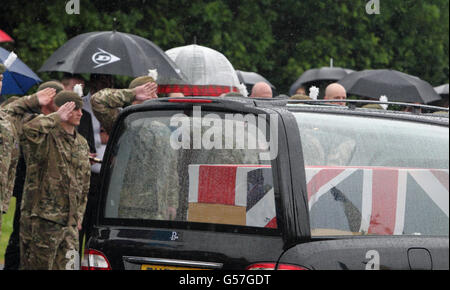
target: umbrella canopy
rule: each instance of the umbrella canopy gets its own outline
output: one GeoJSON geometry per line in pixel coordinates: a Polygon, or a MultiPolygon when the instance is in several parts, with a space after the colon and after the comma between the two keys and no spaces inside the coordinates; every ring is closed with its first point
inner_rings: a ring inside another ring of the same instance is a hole
{"type": "Polygon", "coordinates": [[[12,42],[14,41],[7,33],[0,29],[0,42],[12,42]]]}
{"type": "Polygon", "coordinates": [[[441,98],[429,83],[415,76],[409,75],[395,70],[381,69],[375,70],[365,70],[352,73],[337,82],[345,87],[347,93],[359,96],[378,99],[383,95],[387,96],[390,101],[421,103],[426,104],[435,101],[440,100],[441,98]]]}
{"type": "Polygon", "coordinates": [[[259,74],[255,72],[250,72],[238,70],[236,70],[237,75],[240,82],[246,84],[244,85],[249,85],[251,86],[258,82],[264,82],[270,85],[272,89],[275,89],[275,86],[272,84],[265,78],[259,74]]]}
{"type": "Polygon", "coordinates": [[[323,67],[321,68],[317,68],[308,70],[303,73],[291,86],[289,91],[290,95],[295,94],[296,90],[306,83],[320,81],[337,81],[341,79],[350,73],[354,72],[354,70],[338,67],[323,67]]]}
{"type": "Polygon", "coordinates": [[[449,105],[449,83],[434,87],[434,90],[440,95],[442,99],[438,101],[432,102],[431,105],[441,106],[444,107],[448,107],[449,105]]]}
{"type": "Polygon", "coordinates": [[[189,45],[178,47],[167,50],[166,53],[176,64],[186,76],[188,80],[180,90],[186,95],[206,95],[212,92],[216,95],[233,91],[238,91],[240,83],[235,70],[230,62],[222,53],[210,48],[198,45],[189,45]]]}
{"type": "MultiPolygon", "coordinates": [[[[1,95],[23,95],[33,86],[43,81],[26,65],[18,58],[17,58],[7,70],[3,74],[3,84],[1,92],[1,95]]],[[[8,57],[10,52],[0,47],[0,60],[3,64],[8,57]]]]}
{"type": "Polygon", "coordinates": [[[435,91],[440,95],[443,96],[447,96],[448,98],[449,94],[449,84],[447,83],[448,84],[444,84],[440,86],[434,87],[435,91]]]}
{"type": "Polygon", "coordinates": [[[122,75],[136,77],[148,74],[148,71],[156,69],[158,73],[158,83],[166,84],[171,83],[176,83],[184,79],[183,75],[170,58],[154,43],[144,38],[135,35],[113,31],[101,31],[81,34],[71,39],[52,54],[38,71],[58,71],[76,74],[84,73],[97,74],[122,75]]]}

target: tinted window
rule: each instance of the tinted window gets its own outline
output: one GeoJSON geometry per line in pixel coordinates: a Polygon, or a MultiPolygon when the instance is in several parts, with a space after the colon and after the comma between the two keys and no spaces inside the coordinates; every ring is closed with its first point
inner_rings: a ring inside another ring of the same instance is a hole
{"type": "Polygon", "coordinates": [[[109,171],[109,184],[105,208],[105,217],[110,219],[160,221],[173,221],[180,222],[235,225],[260,228],[276,228],[276,221],[272,172],[269,161],[260,158],[266,149],[250,145],[257,137],[266,136],[256,126],[251,117],[235,116],[219,112],[203,112],[199,115],[183,112],[142,112],[129,115],[123,123],[120,135],[113,150],[114,154],[109,171]],[[225,127],[231,124],[233,136],[225,127]]]}
{"type": "Polygon", "coordinates": [[[311,220],[312,235],[344,234],[409,235],[441,235],[448,236],[449,226],[449,154],[448,127],[406,121],[316,113],[295,112],[300,131],[307,177],[307,182],[311,220]]]}

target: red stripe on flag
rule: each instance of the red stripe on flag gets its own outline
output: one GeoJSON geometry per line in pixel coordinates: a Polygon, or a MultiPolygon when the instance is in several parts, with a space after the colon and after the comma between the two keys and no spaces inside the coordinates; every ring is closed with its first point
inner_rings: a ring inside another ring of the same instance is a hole
{"type": "Polygon", "coordinates": [[[199,169],[198,199],[198,203],[210,203],[228,205],[235,205],[235,193],[236,171],[236,167],[228,167],[224,166],[220,167],[216,166],[205,166],[201,165],[199,169]]]}
{"type": "Polygon", "coordinates": [[[311,196],[315,194],[322,186],[329,182],[345,170],[344,168],[340,169],[341,168],[327,168],[321,170],[313,176],[313,177],[307,185],[308,196],[308,200],[310,200],[311,196]]]}
{"type": "Polygon", "coordinates": [[[432,173],[445,188],[449,191],[449,173],[445,171],[435,170],[430,170],[432,173]]]}
{"type": "Polygon", "coordinates": [[[275,216],[265,227],[266,228],[277,228],[277,221],[275,216]]]}
{"type": "Polygon", "coordinates": [[[392,235],[394,231],[397,205],[398,175],[399,170],[378,170],[374,169],[372,179],[372,210],[370,224],[368,231],[369,234],[392,235]]]}

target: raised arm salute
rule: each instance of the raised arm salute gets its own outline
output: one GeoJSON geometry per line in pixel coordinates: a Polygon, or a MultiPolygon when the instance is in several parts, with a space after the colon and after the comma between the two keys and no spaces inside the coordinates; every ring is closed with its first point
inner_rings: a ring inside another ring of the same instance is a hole
{"type": "Polygon", "coordinates": [[[78,231],[80,227],[86,204],[89,187],[90,165],[88,157],[89,149],[87,142],[74,128],[80,123],[82,102],[81,97],[72,92],[62,91],[55,96],[54,103],[58,108],[57,112],[46,115],[41,115],[24,125],[23,130],[24,137],[28,147],[34,153],[28,157],[27,187],[24,193],[22,203],[21,232],[21,269],[65,269],[69,265],[73,265],[70,260],[71,255],[78,252],[78,231]]]}

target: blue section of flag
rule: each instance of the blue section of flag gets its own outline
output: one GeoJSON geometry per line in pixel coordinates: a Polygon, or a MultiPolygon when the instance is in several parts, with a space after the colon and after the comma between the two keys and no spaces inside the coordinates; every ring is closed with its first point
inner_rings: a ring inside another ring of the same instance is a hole
{"type": "Polygon", "coordinates": [[[362,198],[362,192],[363,170],[357,170],[326,193],[322,195],[312,207],[310,213],[311,228],[322,229],[334,229],[346,231],[358,232],[360,228],[361,222],[362,198]]]}
{"type": "Polygon", "coordinates": [[[415,180],[410,174],[408,174],[407,185],[407,189],[405,209],[405,217],[404,221],[403,234],[407,235],[410,234],[433,235],[437,233],[448,236],[449,232],[449,218],[436,204],[415,180]]]}
{"type": "Polygon", "coordinates": [[[262,199],[267,192],[273,187],[273,181],[272,172],[271,168],[260,168],[262,169],[257,169],[247,172],[247,211],[249,211],[258,201],[262,199]]]}

